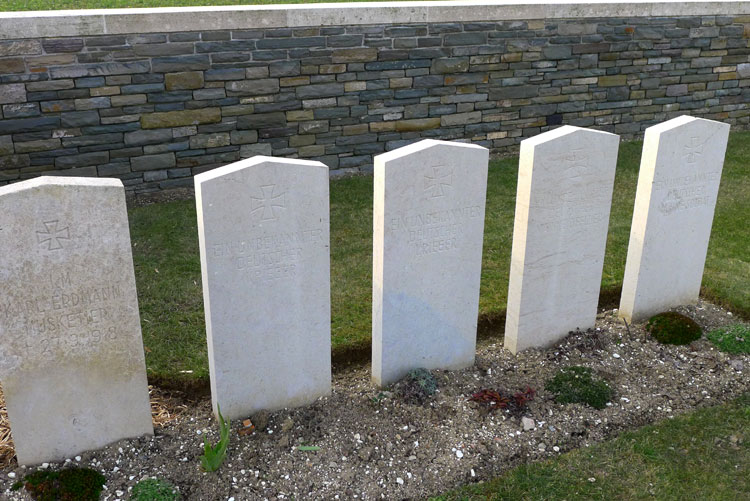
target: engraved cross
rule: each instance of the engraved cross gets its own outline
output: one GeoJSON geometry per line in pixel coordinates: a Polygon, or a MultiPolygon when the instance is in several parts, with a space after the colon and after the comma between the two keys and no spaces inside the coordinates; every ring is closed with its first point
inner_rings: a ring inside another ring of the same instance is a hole
{"type": "Polygon", "coordinates": [[[451,187],[452,185],[452,176],[453,172],[452,170],[446,174],[440,174],[439,167],[434,167],[432,175],[424,174],[424,189],[430,198],[438,198],[446,195],[446,188],[451,187]]]}
{"type": "Polygon", "coordinates": [[[267,185],[261,186],[262,197],[252,197],[252,204],[251,215],[257,212],[261,212],[261,221],[269,221],[278,219],[279,215],[277,209],[285,209],[285,199],[286,191],[276,195],[276,184],[267,185]]]}
{"type": "Polygon", "coordinates": [[[696,136],[690,138],[690,142],[686,144],[685,158],[688,163],[695,163],[703,153],[703,144],[700,143],[700,138],[696,136]]]}
{"type": "Polygon", "coordinates": [[[61,241],[66,240],[70,240],[70,236],[69,227],[58,228],[59,220],[42,222],[46,230],[36,232],[39,245],[47,244],[47,250],[58,250],[64,248],[61,241]]]}

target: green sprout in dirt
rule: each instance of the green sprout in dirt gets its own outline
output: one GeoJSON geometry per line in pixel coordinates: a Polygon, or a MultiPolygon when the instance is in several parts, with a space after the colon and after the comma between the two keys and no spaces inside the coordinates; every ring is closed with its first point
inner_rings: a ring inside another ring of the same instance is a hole
{"type": "Polygon", "coordinates": [[[702,334],[702,330],[698,324],[690,318],[682,314],[675,312],[664,312],[651,317],[646,324],[645,328],[657,341],[663,344],[684,345],[700,339],[702,334]]]}
{"type": "Polygon", "coordinates": [[[208,437],[204,436],[204,453],[201,457],[201,464],[204,470],[208,472],[212,472],[218,470],[225,458],[227,447],[229,442],[230,430],[229,422],[224,419],[220,411],[220,406],[217,409],[219,419],[220,431],[220,440],[215,446],[211,446],[208,440],[208,437]]]}
{"type": "Polygon", "coordinates": [[[133,501],[177,501],[181,499],[180,494],[175,486],[164,480],[153,478],[139,481],[133,488],[130,499],[133,501]]]}
{"type": "Polygon", "coordinates": [[[29,492],[32,498],[38,501],[98,501],[106,480],[102,474],[94,470],[86,468],[72,468],[59,471],[39,471],[26,475],[23,480],[17,482],[12,486],[12,490],[19,490],[22,486],[29,492]]]}
{"type": "Polygon", "coordinates": [[[613,391],[605,381],[595,376],[590,368],[578,366],[571,366],[560,370],[555,376],[548,381],[545,386],[547,390],[554,394],[555,400],[559,404],[576,403],[582,403],[597,409],[603,409],[613,396],[613,391]]]}
{"type": "Polygon", "coordinates": [[[722,351],[733,354],[750,354],[750,325],[740,323],[736,323],[710,331],[706,337],[722,351]]]}
{"type": "Polygon", "coordinates": [[[429,370],[422,368],[411,370],[406,376],[398,385],[400,394],[406,401],[420,404],[423,403],[437,391],[437,382],[435,378],[429,370]]]}

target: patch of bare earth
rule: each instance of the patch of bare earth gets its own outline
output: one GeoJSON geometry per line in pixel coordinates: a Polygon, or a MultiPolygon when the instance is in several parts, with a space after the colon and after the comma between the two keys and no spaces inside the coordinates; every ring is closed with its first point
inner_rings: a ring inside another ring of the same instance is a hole
{"type": "MultiPolygon", "coordinates": [[[[731,399],[750,390],[750,355],[725,355],[704,339],[687,346],[663,346],[650,339],[640,324],[627,326],[611,311],[600,313],[595,330],[573,333],[552,349],[528,351],[513,357],[497,339],[483,340],[478,347],[476,365],[461,371],[432,371],[438,381],[438,392],[421,404],[407,402],[395,387],[382,392],[371,384],[368,365],[351,368],[334,373],[333,394],[303,408],[273,412],[267,418],[267,424],[256,418],[257,432],[239,437],[240,421],[234,422],[227,460],[217,473],[203,473],[198,465],[205,433],[215,442],[219,433],[208,400],[191,403],[179,412],[182,402],[173,395],[160,395],[163,409],[154,414],[171,417],[157,423],[155,437],[119,441],[102,450],[82,454],[80,459],[67,462],[99,469],[108,479],[102,500],[128,499],[128,490],[142,478],[154,476],[173,482],[188,500],[331,499],[391,499],[420,498],[468,483],[489,479],[520,463],[539,460],[610,438],[623,431],[731,399]],[[616,395],[606,409],[598,410],[580,405],[558,405],[543,385],[558,369],[572,365],[589,366],[615,389],[616,395]],[[512,394],[531,386],[537,393],[521,415],[499,410],[491,413],[468,398],[483,388],[512,394]],[[533,429],[523,430],[522,417],[533,418],[533,429]],[[298,450],[299,445],[316,446],[319,450],[298,450]]],[[[730,313],[703,301],[696,306],[680,308],[707,330],[736,321],[730,313]]],[[[10,493],[10,472],[19,478],[34,468],[21,469],[14,462],[0,473],[0,493],[8,499],[28,499],[25,493],[10,493]]],[[[48,468],[59,469],[66,463],[53,463],[48,468]]]]}

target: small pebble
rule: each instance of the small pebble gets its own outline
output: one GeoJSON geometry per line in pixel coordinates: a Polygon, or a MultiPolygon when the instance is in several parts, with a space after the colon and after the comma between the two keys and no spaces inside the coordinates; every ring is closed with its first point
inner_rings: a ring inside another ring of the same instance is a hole
{"type": "Polygon", "coordinates": [[[397,484],[402,485],[404,484],[404,482],[403,478],[399,477],[398,476],[396,480],[397,484]]]}
{"type": "Polygon", "coordinates": [[[461,450],[457,450],[456,453],[456,457],[460,459],[464,456],[463,452],[461,450]]]}
{"type": "Polygon", "coordinates": [[[8,472],[8,477],[12,479],[16,478],[16,473],[14,472],[10,472],[9,474],[8,472]]]}

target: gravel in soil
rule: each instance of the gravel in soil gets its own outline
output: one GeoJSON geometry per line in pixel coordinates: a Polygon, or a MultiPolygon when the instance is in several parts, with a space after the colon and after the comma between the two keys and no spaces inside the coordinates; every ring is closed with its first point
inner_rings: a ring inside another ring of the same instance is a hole
{"type": "MultiPolygon", "coordinates": [[[[158,426],[154,437],[125,440],[59,463],[44,464],[42,468],[58,469],[73,464],[95,468],[108,478],[102,500],[127,499],[134,484],[143,478],[158,477],[176,485],[186,500],[334,499],[415,499],[447,491],[463,484],[487,480],[520,463],[536,461],[613,437],[623,431],[732,399],[750,390],[750,355],[728,355],[717,350],[705,337],[687,346],[660,345],[650,338],[641,324],[626,326],[612,310],[599,314],[595,330],[571,333],[564,341],[547,350],[530,350],[513,357],[497,339],[483,340],[478,347],[476,365],[461,371],[431,371],[438,383],[437,393],[422,400],[404,399],[399,384],[380,391],[370,382],[369,365],[335,372],[332,394],[307,407],[274,412],[252,417],[256,432],[240,437],[241,420],[232,423],[232,433],[226,461],[216,473],[202,473],[199,459],[205,434],[215,444],[219,432],[207,399],[189,403],[176,418],[158,426]],[[615,397],[601,411],[578,404],[558,405],[543,386],[560,368],[572,365],[588,366],[615,389],[615,397]],[[485,406],[468,399],[484,388],[511,395],[529,387],[537,393],[521,412],[515,409],[488,411],[485,406]]],[[[678,308],[699,323],[705,331],[737,321],[729,312],[703,301],[696,306],[678,308]]],[[[12,483],[35,468],[20,468],[14,462],[0,473],[0,496],[10,500],[30,499],[24,491],[10,492],[12,483]]]]}

